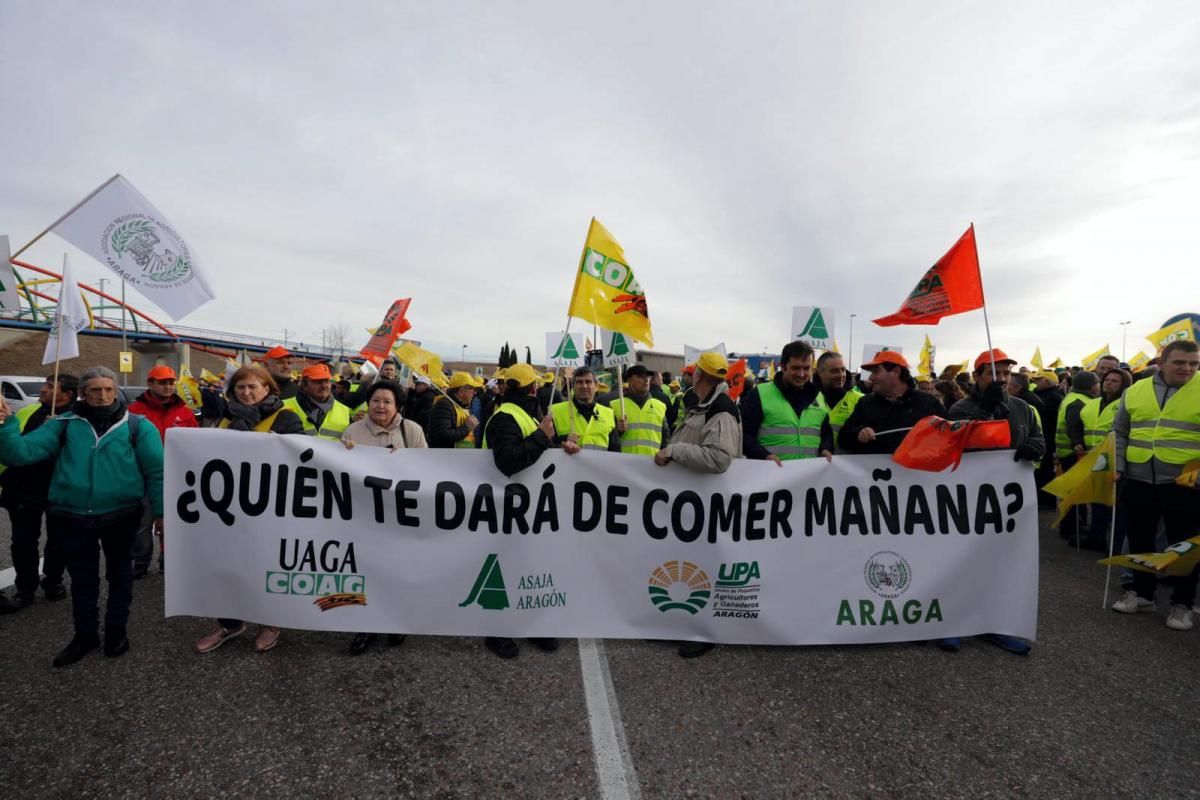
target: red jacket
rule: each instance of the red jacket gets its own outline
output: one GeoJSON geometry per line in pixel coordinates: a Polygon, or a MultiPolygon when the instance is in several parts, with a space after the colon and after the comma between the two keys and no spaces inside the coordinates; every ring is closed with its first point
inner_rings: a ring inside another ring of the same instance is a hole
{"type": "Polygon", "coordinates": [[[145,392],[129,406],[129,412],[145,416],[159,430],[160,436],[165,437],[167,429],[177,427],[187,427],[194,428],[199,427],[194,414],[178,396],[174,395],[166,401],[161,400],[149,392],[145,392]]]}

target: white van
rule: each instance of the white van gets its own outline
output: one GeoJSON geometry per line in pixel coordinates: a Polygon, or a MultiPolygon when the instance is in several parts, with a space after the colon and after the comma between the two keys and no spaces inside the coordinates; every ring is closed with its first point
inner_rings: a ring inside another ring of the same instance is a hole
{"type": "Polygon", "coordinates": [[[6,404],[11,408],[15,410],[37,403],[40,390],[47,382],[45,377],[33,376],[16,376],[6,375],[0,377],[0,391],[6,404]]]}

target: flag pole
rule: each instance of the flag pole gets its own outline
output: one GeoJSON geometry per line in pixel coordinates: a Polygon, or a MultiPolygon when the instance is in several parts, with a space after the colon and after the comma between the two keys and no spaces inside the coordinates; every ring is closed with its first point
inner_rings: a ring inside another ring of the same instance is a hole
{"type": "Polygon", "coordinates": [[[617,368],[616,379],[618,392],[619,404],[621,408],[621,416],[622,422],[627,422],[624,404],[623,385],[623,366],[618,363],[617,368]]]}
{"type": "Polygon", "coordinates": [[[994,355],[986,304],[986,299],[984,296],[982,275],[976,238],[974,234],[974,225],[973,222],[969,224],[972,234],[972,243],[975,255],[981,295],[983,302],[982,306],[985,324],[985,328],[993,381],[997,381],[997,373],[994,355]]]}
{"type": "MultiPolygon", "coordinates": [[[[1112,484],[1112,514],[1110,522],[1109,539],[1108,558],[1110,563],[1114,554],[1115,531],[1117,515],[1117,487],[1115,483],[1112,484]]],[[[1107,608],[1109,595],[1111,574],[1113,568],[1111,563],[1107,564],[1104,594],[1102,604],[1102,609],[1107,608]]]]}
{"type": "MultiPolygon", "coordinates": [[[[54,374],[52,386],[51,407],[49,418],[54,418],[56,414],[56,399],[58,391],[58,382],[59,372],[63,315],[62,310],[63,295],[68,289],[64,279],[59,295],[59,299],[56,310],[56,318],[58,332],[55,347],[55,361],[54,374]]],[[[64,253],[63,275],[65,279],[67,268],[67,255],[64,253]]]]}
{"type": "Polygon", "coordinates": [[[118,173],[111,177],[77,203],[70,209],[42,231],[26,244],[10,256],[10,260],[15,259],[37,242],[59,224],[70,216],[105,188],[116,180],[122,176],[118,173]]]}

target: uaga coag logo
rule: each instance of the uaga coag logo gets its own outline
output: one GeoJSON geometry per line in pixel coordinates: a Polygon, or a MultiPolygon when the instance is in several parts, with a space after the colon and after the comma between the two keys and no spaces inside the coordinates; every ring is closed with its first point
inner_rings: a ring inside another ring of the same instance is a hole
{"type": "Polygon", "coordinates": [[[354,543],[328,540],[318,545],[314,540],[280,539],[279,569],[266,572],[266,593],[316,597],[312,602],[323,612],[335,608],[356,605],[367,605],[365,576],[357,572],[354,543]]]}

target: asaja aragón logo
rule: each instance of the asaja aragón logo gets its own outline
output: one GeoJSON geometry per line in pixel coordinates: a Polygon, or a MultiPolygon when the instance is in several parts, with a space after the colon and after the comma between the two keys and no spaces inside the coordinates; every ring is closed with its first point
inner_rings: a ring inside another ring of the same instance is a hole
{"type": "Polygon", "coordinates": [[[191,257],[187,243],[169,226],[159,220],[141,213],[133,213],[118,218],[106,227],[102,235],[101,248],[111,266],[118,270],[129,282],[154,288],[169,288],[187,283],[192,278],[191,257]]]}
{"type": "MultiPolygon", "coordinates": [[[[458,605],[463,608],[476,604],[487,610],[502,610],[510,607],[510,600],[497,554],[488,554],[466,599],[458,605]]],[[[567,592],[556,586],[553,574],[548,571],[528,574],[520,574],[514,591],[517,598],[516,610],[527,610],[562,607],[567,604],[567,592]]]]}
{"type": "Polygon", "coordinates": [[[466,607],[476,603],[483,608],[489,610],[501,610],[509,607],[509,601],[499,561],[497,554],[489,554],[479,572],[467,598],[458,606],[466,607]]]}
{"type": "Polygon", "coordinates": [[[881,597],[889,599],[898,597],[906,591],[911,584],[912,574],[910,566],[902,556],[892,551],[880,551],[869,558],[864,567],[864,578],[869,588],[881,597]]]}
{"type": "Polygon", "coordinates": [[[649,580],[648,590],[652,603],[663,613],[673,610],[682,610],[694,615],[704,608],[709,600],[712,588],[708,575],[697,565],[687,561],[676,560],[666,562],[653,570],[649,580]]]}

